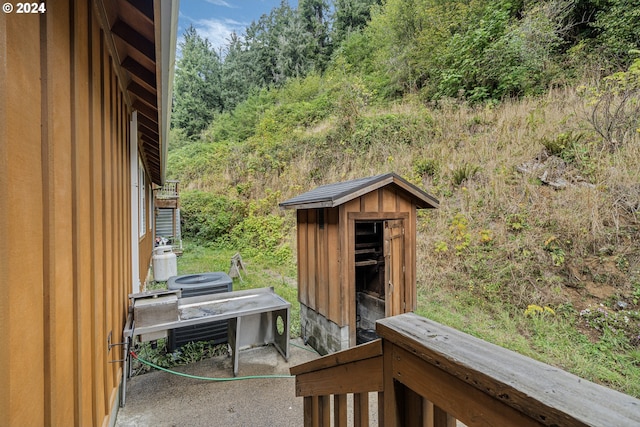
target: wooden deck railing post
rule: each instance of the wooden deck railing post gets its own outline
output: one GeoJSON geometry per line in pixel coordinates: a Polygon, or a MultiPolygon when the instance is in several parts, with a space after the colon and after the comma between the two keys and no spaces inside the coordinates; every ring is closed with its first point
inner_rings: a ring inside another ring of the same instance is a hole
{"type": "Polygon", "coordinates": [[[394,344],[388,341],[383,341],[383,374],[383,388],[384,392],[383,411],[383,425],[387,427],[393,427],[401,425],[397,405],[397,400],[395,382],[392,374],[393,370],[393,352],[394,344]]]}

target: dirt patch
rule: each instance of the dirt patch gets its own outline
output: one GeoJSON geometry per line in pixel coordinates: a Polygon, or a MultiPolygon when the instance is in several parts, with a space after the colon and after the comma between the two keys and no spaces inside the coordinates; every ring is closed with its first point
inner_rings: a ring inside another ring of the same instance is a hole
{"type": "Polygon", "coordinates": [[[619,258],[615,256],[595,256],[566,264],[566,270],[569,277],[565,293],[576,309],[580,310],[594,304],[604,303],[613,299],[628,300],[631,296],[632,288],[628,274],[621,270],[619,266],[619,258]]]}

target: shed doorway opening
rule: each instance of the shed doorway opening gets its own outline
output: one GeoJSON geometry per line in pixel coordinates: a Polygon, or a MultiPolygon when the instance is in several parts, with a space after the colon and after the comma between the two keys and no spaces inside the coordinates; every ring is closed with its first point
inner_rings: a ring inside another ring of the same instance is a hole
{"type": "Polygon", "coordinates": [[[404,229],[402,220],[359,220],[355,222],[354,263],[355,267],[356,309],[356,340],[358,345],[377,338],[374,330],[376,321],[390,315],[396,305],[400,303],[402,297],[401,293],[404,286],[404,229]]]}

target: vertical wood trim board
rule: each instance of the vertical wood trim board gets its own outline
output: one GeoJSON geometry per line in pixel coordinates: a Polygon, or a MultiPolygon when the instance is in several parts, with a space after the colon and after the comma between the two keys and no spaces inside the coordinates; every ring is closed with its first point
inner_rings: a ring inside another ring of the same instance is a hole
{"type": "Polygon", "coordinates": [[[307,306],[309,305],[308,290],[308,279],[307,266],[309,261],[308,258],[308,246],[307,229],[308,227],[307,210],[297,210],[297,220],[298,228],[297,232],[298,244],[297,248],[298,248],[297,256],[298,260],[298,287],[299,293],[298,298],[301,303],[307,306]]]}
{"type": "Polygon", "coordinates": [[[330,320],[342,327],[341,309],[342,301],[341,283],[342,285],[341,272],[342,261],[341,257],[342,251],[340,245],[339,228],[338,224],[339,212],[339,208],[327,208],[326,218],[327,238],[327,266],[328,272],[329,300],[328,315],[330,320]]]}
{"type": "Polygon", "coordinates": [[[318,312],[327,318],[329,315],[329,296],[331,283],[328,280],[328,261],[329,257],[327,240],[328,240],[327,214],[325,208],[319,208],[323,211],[321,216],[317,215],[316,233],[317,237],[317,280],[318,282],[316,287],[317,293],[318,312]],[[325,221],[321,224],[320,220],[325,221]]]}
{"type": "Polygon", "coordinates": [[[45,361],[44,342],[44,301],[43,297],[44,269],[44,201],[42,159],[43,152],[41,128],[43,117],[42,105],[41,56],[41,37],[42,18],[36,15],[4,14],[0,15],[0,125],[0,181],[4,194],[0,201],[0,228],[8,253],[0,259],[0,268],[6,285],[0,303],[0,330],[9,349],[19,349],[19,351],[5,351],[0,357],[0,372],[4,383],[0,390],[0,411],[3,415],[3,422],[9,425],[45,425],[44,408],[45,380],[42,374],[45,361]],[[26,308],[33,314],[24,319],[26,308]]]}

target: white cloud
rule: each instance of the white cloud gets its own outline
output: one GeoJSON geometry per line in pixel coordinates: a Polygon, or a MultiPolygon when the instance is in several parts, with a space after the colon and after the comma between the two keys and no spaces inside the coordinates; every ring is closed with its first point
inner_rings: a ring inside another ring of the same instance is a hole
{"type": "Polygon", "coordinates": [[[234,6],[223,0],[204,0],[207,2],[214,5],[218,6],[222,6],[232,8],[234,8],[234,6]]]}
{"type": "Polygon", "coordinates": [[[199,20],[194,20],[193,24],[200,36],[209,40],[209,41],[216,50],[218,52],[227,45],[231,34],[234,31],[239,34],[244,33],[245,29],[249,24],[231,19],[203,19],[199,20]]]}
{"type": "Polygon", "coordinates": [[[267,13],[264,9],[278,3],[278,0],[184,0],[180,10],[179,23],[179,35],[183,33],[189,25],[193,25],[200,36],[207,39],[218,53],[225,54],[220,50],[226,49],[231,33],[235,31],[238,35],[242,36],[253,19],[257,20],[262,13],[267,13]],[[208,3],[207,7],[200,7],[204,2],[208,3]],[[208,6],[214,4],[215,8],[208,6]]]}

